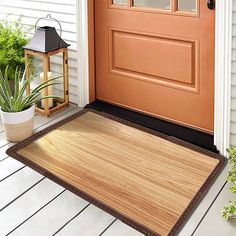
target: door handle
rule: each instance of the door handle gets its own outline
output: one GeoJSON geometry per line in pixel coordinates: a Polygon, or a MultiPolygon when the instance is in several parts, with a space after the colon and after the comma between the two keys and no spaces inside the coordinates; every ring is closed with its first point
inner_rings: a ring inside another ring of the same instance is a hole
{"type": "Polygon", "coordinates": [[[212,10],[215,9],[215,0],[207,0],[207,5],[208,9],[212,10]]]}

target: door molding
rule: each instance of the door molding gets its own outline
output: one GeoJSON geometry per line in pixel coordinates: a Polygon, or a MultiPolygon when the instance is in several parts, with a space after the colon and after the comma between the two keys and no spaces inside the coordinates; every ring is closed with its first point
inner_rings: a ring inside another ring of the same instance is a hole
{"type": "MultiPolygon", "coordinates": [[[[89,36],[88,11],[88,4],[87,0],[76,0],[76,16],[77,38],[77,49],[78,53],[77,68],[77,74],[78,80],[77,78],[78,96],[78,105],[79,107],[83,107],[87,104],[89,103],[89,65],[90,67],[89,58],[89,39],[88,41],[89,36]]],[[[94,60],[94,57],[93,59],[90,60],[94,60]]]]}
{"type": "Polygon", "coordinates": [[[214,127],[214,142],[217,148],[221,154],[226,155],[226,148],[230,145],[230,141],[231,103],[231,78],[232,40],[232,0],[224,1],[216,0],[216,12],[215,35],[215,88],[214,127]]]}
{"type": "MultiPolygon", "coordinates": [[[[231,100],[231,67],[232,33],[232,0],[224,1],[216,0],[215,37],[215,85],[214,120],[214,143],[221,154],[226,154],[226,149],[230,143],[230,122],[231,100]]],[[[78,85],[79,99],[78,103],[80,107],[83,107],[90,102],[95,101],[95,86],[94,43],[94,4],[94,0],[76,0],[77,4],[77,33],[78,61],[78,85]]]]}

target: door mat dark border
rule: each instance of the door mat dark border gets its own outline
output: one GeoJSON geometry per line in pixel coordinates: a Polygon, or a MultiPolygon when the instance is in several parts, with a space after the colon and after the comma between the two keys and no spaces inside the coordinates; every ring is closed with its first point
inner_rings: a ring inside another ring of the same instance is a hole
{"type": "Polygon", "coordinates": [[[219,160],[219,162],[211,174],[199,190],[190,203],[171,230],[168,236],[172,236],[178,233],[194,211],[200,202],[200,201],[205,195],[212,184],[216,179],[227,162],[227,158],[223,156],[178,139],[158,132],[128,121],[106,113],[97,111],[92,109],[85,109],[58,122],[47,128],[35,134],[29,138],[23,141],[16,144],[7,150],[6,153],[10,156],[23,163],[46,177],[59,184],[67,189],[98,207],[129,225],[135,229],[148,236],[160,236],[158,233],[154,232],[145,226],[138,223],[128,217],[124,216],[114,209],[101,202],[100,200],[93,197],[84,192],[63,180],[59,178],[49,171],[39,165],[36,164],[31,161],[23,156],[17,153],[17,151],[46,134],[60,126],[74,119],[88,111],[93,112],[102,116],[113,120],[129,126],[146,132],[157,136],[166,140],[190,149],[219,160]]]}
{"type": "Polygon", "coordinates": [[[143,126],[148,128],[165,134],[169,136],[173,136],[180,139],[193,144],[214,152],[219,153],[214,144],[214,136],[206,133],[176,124],[160,119],[156,118],[133,111],[104,102],[97,100],[91,103],[85,107],[93,109],[103,112],[105,112],[118,117],[129,121],[143,126]]]}

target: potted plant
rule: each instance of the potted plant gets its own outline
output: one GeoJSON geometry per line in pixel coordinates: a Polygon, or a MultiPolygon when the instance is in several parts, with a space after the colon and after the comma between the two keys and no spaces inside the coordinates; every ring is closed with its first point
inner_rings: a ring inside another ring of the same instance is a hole
{"type": "MultiPolygon", "coordinates": [[[[236,149],[232,147],[231,147],[227,149],[227,153],[228,152],[230,157],[229,159],[229,163],[232,165],[230,171],[228,172],[227,181],[228,182],[232,184],[230,187],[230,191],[235,194],[236,192],[236,149]]],[[[228,206],[224,206],[222,212],[222,216],[226,219],[236,219],[236,199],[230,201],[228,206]]]]}
{"type": "Polygon", "coordinates": [[[5,69],[8,65],[8,78],[10,81],[10,86],[12,90],[13,94],[14,92],[14,77],[17,66],[19,70],[23,71],[25,66],[24,53],[24,51],[22,47],[28,43],[29,39],[25,33],[30,31],[30,27],[23,27],[21,23],[21,18],[17,18],[19,19],[12,22],[6,19],[0,21],[0,69],[3,74],[4,74],[5,69]]]}
{"type": "Polygon", "coordinates": [[[30,94],[26,95],[26,91],[27,87],[30,83],[37,75],[32,75],[27,79],[25,79],[26,69],[23,74],[17,67],[14,74],[14,79],[15,85],[14,89],[15,91],[13,95],[9,85],[8,78],[8,67],[6,67],[4,75],[0,70],[0,111],[4,128],[5,130],[7,140],[12,142],[16,142],[24,140],[32,135],[33,127],[33,121],[35,104],[36,104],[43,99],[52,98],[56,96],[46,96],[42,97],[40,92],[45,88],[59,83],[54,81],[60,77],[60,76],[49,80],[42,83],[32,90],[30,94]]]}

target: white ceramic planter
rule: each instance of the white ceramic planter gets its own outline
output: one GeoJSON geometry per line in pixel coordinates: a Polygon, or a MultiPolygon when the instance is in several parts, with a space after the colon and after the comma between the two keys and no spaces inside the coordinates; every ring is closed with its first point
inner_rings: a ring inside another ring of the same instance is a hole
{"type": "Polygon", "coordinates": [[[8,141],[13,142],[18,142],[23,140],[31,136],[33,131],[33,121],[35,109],[35,104],[28,109],[20,112],[5,112],[1,110],[0,111],[3,124],[5,130],[6,138],[8,141]]]}

